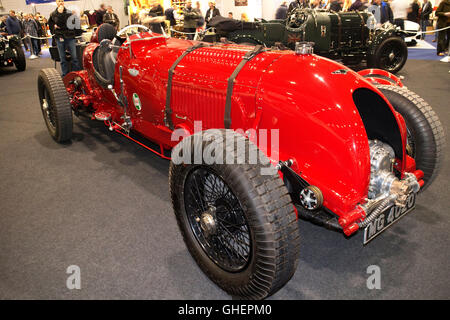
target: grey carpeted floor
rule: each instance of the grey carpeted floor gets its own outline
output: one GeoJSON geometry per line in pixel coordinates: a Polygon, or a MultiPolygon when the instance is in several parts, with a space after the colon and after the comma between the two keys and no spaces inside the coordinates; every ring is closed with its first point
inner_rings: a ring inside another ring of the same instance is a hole
{"type": "MultiPolygon", "coordinates": [[[[187,252],[175,222],[168,193],[168,163],[117,134],[112,134],[100,123],[75,119],[73,142],[65,145],[58,145],[48,135],[38,104],[36,85],[37,74],[41,68],[54,66],[49,59],[28,61],[28,69],[20,74],[8,68],[0,71],[0,297],[6,299],[231,299],[201,272],[187,252]],[[74,264],[81,268],[81,290],[67,290],[66,285],[66,268],[74,264]]],[[[440,177],[419,197],[417,209],[364,248],[360,236],[347,239],[340,234],[300,221],[299,226],[302,236],[301,257],[296,274],[290,282],[270,299],[450,299],[450,271],[449,148],[440,177]],[[370,290],[366,288],[367,268],[370,264],[381,267],[381,290],[370,290]]],[[[450,65],[436,61],[409,61],[401,73],[407,86],[422,96],[436,109],[449,137],[450,65]]]]}

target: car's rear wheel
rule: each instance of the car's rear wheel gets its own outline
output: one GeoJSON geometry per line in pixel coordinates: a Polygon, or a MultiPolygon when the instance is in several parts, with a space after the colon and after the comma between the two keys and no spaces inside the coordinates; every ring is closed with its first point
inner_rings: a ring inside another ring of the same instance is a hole
{"type": "Polygon", "coordinates": [[[396,36],[385,39],[376,49],[374,54],[367,57],[367,64],[369,68],[377,68],[385,70],[390,72],[395,73],[401,70],[406,62],[408,54],[407,46],[406,45],[402,38],[396,36]]]}
{"type": "Polygon", "coordinates": [[[26,68],[26,60],[25,55],[23,49],[19,46],[15,46],[13,49],[15,53],[15,56],[13,60],[17,70],[20,71],[24,71],[26,68]]]}
{"type": "Polygon", "coordinates": [[[293,275],[297,267],[299,252],[299,232],[295,213],[287,190],[278,174],[261,175],[262,165],[240,161],[241,164],[212,164],[204,158],[199,164],[193,164],[195,150],[206,150],[212,146],[221,153],[227,150],[234,150],[237,143],[245,144],[246,154],[234,154],[234,163],[247,157],[249,150],[256,151],[256,147],[244,137],[229,130],[215,130],[214,135],[210,130],[185,138],[174,150],[173,155],[180,151],[189,152],[192,156],[188,161],[178,164],[171,162],[169,173],[170,191],[175,214],[185,242],[192,256],[199,266],[211,280],[232,296],[248,299],[263,299],[279,290],[293,275]],[[225,142],[210,141],[210,137],[220,135],[225,136],[225,132],[232,133],[225,142]]]}
{"type": "Polygon", "coordinates": [[[377,86],[386,97],[392,105],[403,117],[406,123],[408,136],[407,143],[407,154],[414,158],[416,162],[416,167],[424,172],[424,185],[421,190],[426,189],[434,180],[438,174],[443,161],[445,142],[444,130],[440,121],[437,115],[428,103],[414,93],[405,88],[388,85],[379,85],[377,86]]]}
{"type": "Polygon", "coordinates": [[[72,136],[73,124],[73,119],[72,110],[66,89],[60,75],[56,69],[48,68],[40,71],[38,78],[38,89],[40,105],[46,125],[50,134],[54,140],[60,143],[70,140],[72,136]]]}

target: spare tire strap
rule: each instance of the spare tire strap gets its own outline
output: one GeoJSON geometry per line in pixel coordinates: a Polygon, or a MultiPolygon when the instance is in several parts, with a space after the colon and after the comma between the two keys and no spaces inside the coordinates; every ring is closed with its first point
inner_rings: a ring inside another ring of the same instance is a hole
{"type": "Polygon", "coordinates": [[[256,56],[260,53],[264,51],[265,47],[262,45],[257,45],[254,49],[246,53],[239,65],[236,68],[233,73],[228,80],[228,85],[227,89],[226,100],[224,120],[224,125],[226,129],[231,129],[231,109],[232,97],[234,86],[235,80],[238,75],[245,65],[256,56]]]}
{"type": "Polygon", "coordinates": [[[175,69],[182,59],[189,54],[197,49],[204,47],[209,47],[214,44],[207,44],[200,42],[195,45],[190,47],[180,56],[178,58],[173,64],[169,70],[168,82],[167,86],[166,101],[164,121],[165,125],[172,130],[174,130],[172,119],[171,99],[172,93],[172,87],[173,77],[175,69]]]}

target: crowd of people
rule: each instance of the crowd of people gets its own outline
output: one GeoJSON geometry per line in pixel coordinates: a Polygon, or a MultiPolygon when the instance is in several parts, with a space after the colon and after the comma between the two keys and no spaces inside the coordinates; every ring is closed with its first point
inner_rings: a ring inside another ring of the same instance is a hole
{"type": "MultiPolygon", "coordinates": [[[[120,26],[120,21],[112,6],[101,4],[98,10],[85,11],[78,15],[74,10],[67,9],[64,5],[64,0],[56,0],[57,9],[50,16],[48,20],[37,12],[36,15],[19,13],[16,15],[15,11],[11,10],[9,16],[2,17],[0,24],[0,33],[5,34],[13,34],[22,38],[25,49],[31,51],[30,59],[38,58],[41,53],[41,46],[47,43],[46,35],[53,34],[53,45],[57,46],[59,50],[67,50],[75,53],[75,37],[85,30],[106,23],[113,25],[118,30],[120,26]],[[80,18],[81,30],[72,30],[67,28],[67,20],[75,14],[80,18]]],[[[348,11],[363,11],[375,6],[379,8],[380,15],[378,23],[390,22],[404,29],[404,21],[408,20],[419,23],[424,32],[431,25],[430,18],[434,8],[429,0],[404,0],[371,0],[370,4],[368,0],[337,0],[294,0],[289,3],[284,0],[276,11],[274,18],[279,19],[286,19],[291,11],[298,8],[327,9],[335,12],[348,11]]],[[[169,27],[177,26],[177,21],[182,21],[183,31],[188,39],[193,39],[196,31],[205,27],[211,19],[221,14],[214,1],[209,2],[209,8],[203,16],[200,1],[187,1],[182,9],[175,4],[171,7],[165,10],[157,0],[149,0],[149,7],[143,7],[137,16],[132,17],[132,23],[140,23],[149,27],[153,32],[162,33],[165,26],[165,20],[169,21],[169,27]]],[[[437,30],[450,26],[450,0],[441,0],[435,14],[437,18],[437,30]]],[[[448,49],[450,30],[446,29],[436,34],[437,50],[438,55],[444,55],[448,49]]],[[[63,56],[61,64],[64,73],[66,73],[67,67],[63,56]]],[[[240,19],[244,21],[248,21],[247,15],[242,13],[240,19]]],[[[228,12],[228,18],[234,19],[233,12],[228,12]]],[[[76,66],[79,62],[75,60],[71,62],[76,66]]]]}

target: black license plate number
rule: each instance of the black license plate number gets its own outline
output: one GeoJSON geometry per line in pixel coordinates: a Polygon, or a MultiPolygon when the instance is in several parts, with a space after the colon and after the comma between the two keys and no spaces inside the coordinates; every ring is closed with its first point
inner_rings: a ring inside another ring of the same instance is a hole
{"type": "Polygon", "coordinates": [[[381,214],[364,229],[364,245],[371,241],[385,230],[396,222],[409,212],[414,209],[416,200],[416,194],[412,194],[408,197],[407,202],[405,207],[394,206],[387,210],[381,214]]]}

